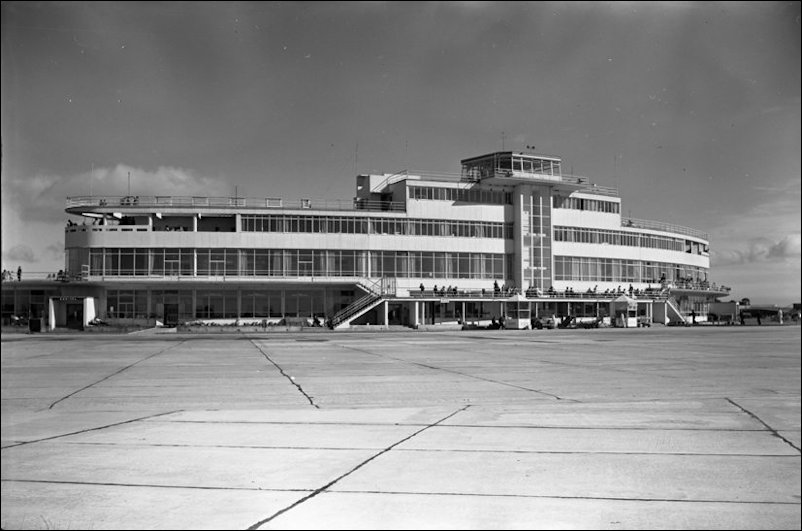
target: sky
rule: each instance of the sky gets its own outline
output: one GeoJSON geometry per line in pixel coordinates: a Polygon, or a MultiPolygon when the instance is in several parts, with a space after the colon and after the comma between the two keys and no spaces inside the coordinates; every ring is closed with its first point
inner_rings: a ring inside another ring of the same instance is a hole
{"type": "Polygon", "coordinates": [[[695,228],[710,233],[711,281],[732,287],[731,299],[785,305],[800,301],[800,151],[801,39],[799,2],[511,2],[403,2],[147,2],[2,2],[2,267],[43,273],[64,268],[65,198],[88,195],[122,195],[131,194],[349,199],[355,195],[355,173],[400,171],[459,172],[461,159],[503,149],[520,151],[534,144],[537,152],[563,157],[563,170],[620,190],[623,215],[695,228]]]}

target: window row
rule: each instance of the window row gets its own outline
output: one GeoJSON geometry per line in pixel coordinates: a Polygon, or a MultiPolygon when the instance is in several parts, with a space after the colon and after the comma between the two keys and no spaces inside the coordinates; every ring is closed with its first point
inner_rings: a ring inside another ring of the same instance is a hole
{"type": "Polygon", "coordinates": [[[707,269],[681,264],[647,261],[605,258],[585,257],[554,256],[554,281],[629,282],[660,283],[661,279],[670,282],[682,281],[703,282],[707,280],[707,269]]]}
{"type": "Polygon", "coordinates": [[[616,202],[592,199],[579,198],[575,197],[567,197],[555,196],[553,204],[554,208],[560,208],[607,213],[620,213],[620,203],[616,202]]]}
{"type": "Polygon", "coordinates": [[[667,237],[611,230],[568,227],[554,227],[554,241],[617,245],[661,249],[681,252],[685,250],[685,240],[667,237]]]}
{"type": "Polygon", "coordinates": [[[370,256],[371,270],[371,277],[413,277],[436,278],[503,279],[507,276],[507,266],[504,254],[442,252],[372,251],[370,256]]]}
{"type": "Polygon", "coordinates": [[[323,277],[375,277],[503,279],[510,276],[511,262],[504,254],[402,251],[368,251],[261,249],[145,249],[108,248],[90,250],[90,276],[208,276],[323,277]]]}
{"type": "Polygon", "coordinates": [[[685,246],[684,249],[686,253],[706,256],[709,255],[709,245],[704,243],[700,243],[695,241],[689,240],[684,241],[685,246]]]}
{"type": "Polygon", "coordinates": [[[410,199],[429,200],[439,200],[463,202],[487,204],[493,204],[512,205],[512,193],[503,191],[475,188],[464,189],[418,186],[410,186],[409,191],[410,199]]]}
{"type": "Polygon", "coordinates": [[[546,159],[534,158],[526,156],[512,156],[508,154],[494,155],[477,159],[473,159],[463,162],[462,173],[463,178],[477,180],[495,176],[499,173],[517,172],[522,173],[553,175],[561,175],[561,161],[546,159]]]}
{"type": "Polygon", "coordinates": [[[106,295],[106,317],[111,319],[120,318],[143,319],[148,318],[161,318],[180,321],[189,321],[197,319],[309,317],[327,315],[348,304],[353,297],[346,298],[331,290],[316,289],[310,290],[283,289],[265,290],[252,289],[232,290],[201,289],[191,290],[149,290],[139,290],[107,290],[106,295]]]}
{"type": "Polygon", "coordinates": [[[268,215],[242,215],[242,230],[246,232],[259,232],[357,234],[409,235],[420,236],[448,236],[511,239],[513,231],[512,223],[419,219],[375,218],[350,217],[268,215]]]}

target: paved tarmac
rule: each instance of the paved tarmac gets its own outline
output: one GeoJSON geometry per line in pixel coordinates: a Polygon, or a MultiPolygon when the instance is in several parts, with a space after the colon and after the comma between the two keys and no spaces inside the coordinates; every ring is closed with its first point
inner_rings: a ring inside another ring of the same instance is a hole
{"type": "Polygon", "coordinates": [[[264,333],[251,335],[2,335],[2,529],[458,529],[800,529],[800,326],[793,326],[514,331],[264,333]]]}

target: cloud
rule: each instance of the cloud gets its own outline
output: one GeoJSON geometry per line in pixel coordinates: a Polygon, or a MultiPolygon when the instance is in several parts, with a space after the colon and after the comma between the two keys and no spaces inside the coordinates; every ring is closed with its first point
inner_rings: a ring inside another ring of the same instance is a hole
{"type": "Polygon", "coordinates": [[[36,260],[35,254],[32,248],[26,245],[19,244],[12,247],[7,251],[3,253],[3,259],[4,263],[9,262],[22,262],[28,264],[35,262],[36,260]]]}
{"type": "Polygon", "coordinates": [[[779,258],[783,259],[788,258],[799,258],[802,254],[802,235],[799,233],[788,235],[775,245],[770,248],[768,258],[779,258]]]}
{"type": "Polygon", "coordinates": [[[108,168],[98,168],[91,172],[68,175],[17,175],[3,181],[3,207],[12,206],[21,221],[59,222],[65,219],[65,198],[86,195],[128,196],[128,186],[130,174],[130,194],[144,196],[149,195],[188,196],[202,194],[208,196],[230,195],[230,188],[223,178],[200,176],[188,169],[163,166],[153,170],[132,167],[124,164],[108,168]]]}
{"type": "Polygon", "coordinates": [[[763,237],[747,240],[745,248],[717,251],[711,250],[711,263],[713,267],[731,265],[775,261],[798,260],[802,254],[802,238],[799,232],[787,235],[778,241],[763,237]]]}
{"type": "Polygon", "coordinates": [[[44,255],[50,259],[58,261],[64,259],[64,247],[63,243],[59,242],[48,245],[44,248],[44,255]]]}
{"type": "Polygon", "coordinates": [[[131,177],[131,194],[142,196],[164,195],[169,196],[229,196],[232,191],[225,178],[202,176],[188,169],[173,167],[160,167],[150,170],[119,164],[113,167],[97,168],[92,172],[67,175],[52,175],[44,174],[32,175],[4,173],[2,177],[2,228],[3,266],[16,268],[19,263],[26,264],[29,271],[52,272],[64,267],[64,225],[68,216],[65,212],[65,197],[89,196],[121,196],[128,195],[128,173],[131,177]]]}

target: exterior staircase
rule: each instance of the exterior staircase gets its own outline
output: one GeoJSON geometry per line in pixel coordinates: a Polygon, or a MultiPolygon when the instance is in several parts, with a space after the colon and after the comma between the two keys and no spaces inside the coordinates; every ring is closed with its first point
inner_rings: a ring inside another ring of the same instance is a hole
{"type": "Polygon", "coordinates": [[[359,280],[358,287],[365,291],[365,295],[357,299],[346,307],[337,312],[331,320],[331,328],[336,329],[345,326],[355,319],[374,308],[388,297],[395,296],[396,292],[396,278],[380,278],[373,281],[365,281],[359,280]]]}
{"type": "Polygon", "coordinates": [[[673,296],[669,296],[666,300],[666,316],[669,322],[679,323],[686,324],[687,322],[685,317],[682,313],[679,307],[677,300],[673,296]]]}

